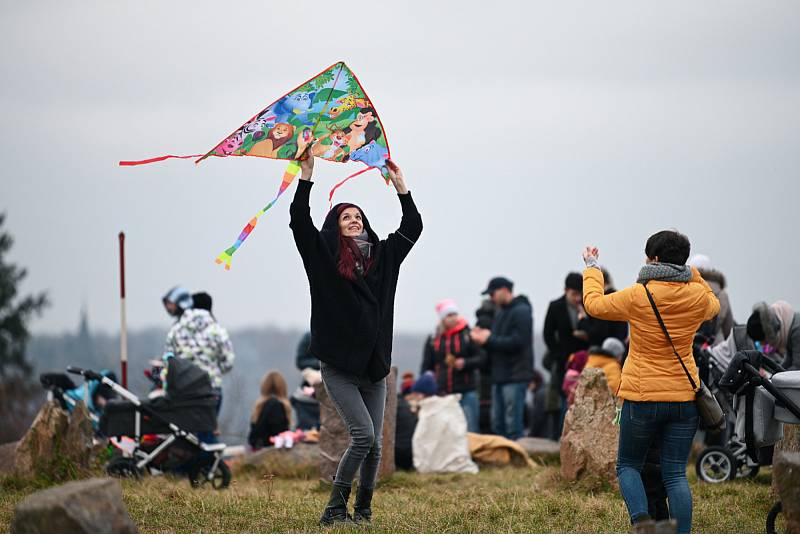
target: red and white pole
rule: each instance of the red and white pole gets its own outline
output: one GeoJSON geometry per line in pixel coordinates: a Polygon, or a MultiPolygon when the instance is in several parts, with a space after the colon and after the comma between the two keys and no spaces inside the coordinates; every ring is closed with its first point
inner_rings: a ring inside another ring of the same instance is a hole
{"type": "Polygon", "coordinates": [[[121,313],[120,346],[121,378],[121,383],[123,387],[127,389],[127,339],[126,316],[126,301],[125,278],[125,265],[124,246],[125,236],[124,232],[120,232],[119,237],[120,280],[121,313]]]}

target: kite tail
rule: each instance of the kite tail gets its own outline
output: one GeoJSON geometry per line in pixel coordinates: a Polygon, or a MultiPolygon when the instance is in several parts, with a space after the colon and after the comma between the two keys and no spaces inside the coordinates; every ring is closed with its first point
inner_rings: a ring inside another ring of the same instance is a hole
{"type": "Polygon", "coordinates": [[[218,255],[214,262],[217,264],[224,264],[226,271],[231,269],[232,256],[239,248],[255,228],[259,218],[273,206],[290,185],[300,170],[299,162],[293,161],[289,163],[283,177],[282,182],[274,199],[271,201],[254,216],[250,220],[240,233],[233,245],[218,255]]]}
{"type": "Polygon", "coordinates": [[[184,159],[197,158],[203,155],[185,155],[181,156],[175,155],[165,155],[158,157],[136,161],[119,161],[119,166],[134,166],[147,164],[157,162],[163,161],[167,159],[184,159]]]}

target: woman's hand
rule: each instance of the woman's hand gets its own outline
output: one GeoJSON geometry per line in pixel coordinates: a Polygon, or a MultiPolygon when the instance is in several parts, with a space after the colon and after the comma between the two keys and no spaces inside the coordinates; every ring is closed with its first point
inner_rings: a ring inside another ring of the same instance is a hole
{"type": "Polygon", "coordinates": [[[386,160],[386,165],[388,170],[389,178],[393,184],[398,194],[408,194],[408,189],[404,181],[403,173],[399,167],[394,161],[390,160],[386,160]]]}
{"type": "Polygon", "coordinates": [[[315,158],[309,149],[310,145],[306,149],[307,158],[304,160],[300,160],[299,163],[301,170],[301,180],[310,181],[313,175],[314,161],[315,158]]]}
{"type": "Polygon", "coordinates": [[[585,263],[587,267],[597,267],[599,254],[598,247],[586,246],[583,252],[583,258],[585,263]]]}

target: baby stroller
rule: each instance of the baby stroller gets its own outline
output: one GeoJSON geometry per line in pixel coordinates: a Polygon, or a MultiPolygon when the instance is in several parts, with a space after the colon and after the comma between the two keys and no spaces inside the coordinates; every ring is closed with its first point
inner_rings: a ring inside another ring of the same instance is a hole
{"type": "MultiPolygon", "coordinates": [[[[742,423],[737,434],[737,409],[736,395],[720,385],[722,378],[730,366],[734,356],[740,352],[754,349],[754,343],[747,337],[745,327],[737,325],[728,340],[710,349],[711,340],[698,334],[695,336],[694,357],[701,380],[707,385],[722,407],[727,423],[722,431],[717,433],[707,432],[704,440],[706,447],[699,455],[695,465],[696,474],[699,480],[710,483],[719,483],[741,477],[755,477],[759,470],[759,463],[747,455],[743,434],[744,428],[742,423]]],[[[769,367],[772,373],[783,371],[781,366],[769,367]]],[[[770,360],[764,365],[771,365],[774,361],[770,360]]],[[[742,422],[744,413],[738,415],[742,422]]]]}
{"type": "Polygon", "coordinates": [[[213,433],[216,428],[216,399],[207,373],[189,361],[176,358],[170,354],[165,356],[166,374],[164,381],[165,396],[149,400],[141,400],[125,388],[93,371],[70,367],[69,372],[82,375],[88,380],[99,380],[114,390],[122,399],[107,402],[99,424],[101,433],[112,438],[128,437],[133,439],[133,447],[128,451],[111,459],[105,467],[110,476],[139,477],[146,469],[187,473],[193,488],[209,482],[214,489],[222,489],[230,485],[231,471],[222,458],[226,445],[222,443],[202,443],[196,433],[213,433]],[[167,435],[163,439],[152,435],[167,435]]]}
{"type": "MultiPolygon", "coordinates": [[[[800,424],[800,371],[786,371],[759,351],[741,351],[735,355],[728,369],[720,382],[720,386],[735,394],[740,402],[744,396],[745,407],[741,411],[745,417],[737,417],[737,431],[740,426],[744,427],[746,455],[755,461],[759,461],[761,465],[769,465],[772,461],[772,446],[783,437],[783,423],[800,424]],[[761,367],[775,371],[771,378],[763,377],[760,372],[761,367]]],[[[782,509],[779,501],[769,513],[767,520],[767,533],[774,533],[775,519],[782,509]]]]}
{"type": "Polygon", "coordinates": [[[702,462],[704,473],[710,477],[717,476],[715,481],[732,480],[736,477],[737,467],[747,463],[754,465],[772,465],[772,448],[783,436],[783,423],[800,424],[800,371],[786,371],[779,365],[759,351],[749,350],[736,353],[719,383],[720,387],[735,395],[737,404],[736,431],[728,448],[708,447],[697,460],[699,476],[702,462]],[[771,378],[760,375],[762,367],[773,374],[771,378]]]}

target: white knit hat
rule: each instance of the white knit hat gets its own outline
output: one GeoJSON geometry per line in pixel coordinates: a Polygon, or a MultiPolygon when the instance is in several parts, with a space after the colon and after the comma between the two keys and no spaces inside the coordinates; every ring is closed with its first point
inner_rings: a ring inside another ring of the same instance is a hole
{"type": "Polygon", "coordinates": [[[623,342],[618,339],[613,337],[610,337],[605,339],[602,345],[602,349],[606,352],[613,355],[618,358],[622,356],[625,350],[623,342]]]}
{"type": "Polygon", "coordinates": [[[688,265],[692,266],[700,270],[706,271],[710,271],[714,270],[711,260],[708,256],[701,254],[695,254],[688,260],[688,265]]]}
{"type": "Polygon", "coordinates": [[[442,320],[446,317],[451,314],[458,314],[459,310],[457,305],[455,301],[451,299],[445,299],[436,304],[435,310],[438,315],[439,319],[442,320]]]}

